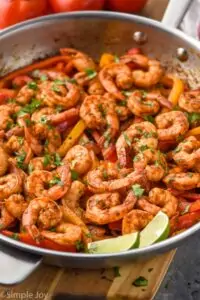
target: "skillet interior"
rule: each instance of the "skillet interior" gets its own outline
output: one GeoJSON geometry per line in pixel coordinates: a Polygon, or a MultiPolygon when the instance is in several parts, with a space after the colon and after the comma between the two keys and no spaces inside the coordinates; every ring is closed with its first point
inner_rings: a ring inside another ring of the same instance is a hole
{"type": "MultiPolygon", "coordinates": [[[[153,57],[158,58],[169,71],[178,73],[182,77],[186,77],[192,87],[197,87],[200,73],[200,61],[199,56],[200,44],[196,41],[175,30],[166,29],[158,22],[135,16],[123,14],[117,14],[105,12],[83,12],[79,13],[75,13],[55,15],[40,18],[20,24],[3,31],[0,35],[0,75],[2,76],[14,70],[29,64],[35,60],[56,54],[60,47],[73,47],[81,50],[91,55],[92,57],[97,58],[104,52],[111,52],[119,55],[128,49],[136,46],[132,36],[135,31],[142,31],[146,33],[148,37],[148,43],[142,46],[144,52],[153,57]],[[176,49],[179,47],[186,48],[189,54],[188,62],[182,63],[176,58],[176,49]]],[[[167,251],[175,247],[182,241],[200,229],[200,224],[197,224],[183,233],[158,244],[142,249],[131,250],[129,252],[111,255],[110,254],[94,256],[96,255],[63,253],[34,247],[0,236],[0,240],[10,244],[18,248],[40,254],[46,255],[48,263],[60,265],[73,265],[73,267],[99,267],[115,265],[125,260],[152,255],[158,253],[167,251]]]]}

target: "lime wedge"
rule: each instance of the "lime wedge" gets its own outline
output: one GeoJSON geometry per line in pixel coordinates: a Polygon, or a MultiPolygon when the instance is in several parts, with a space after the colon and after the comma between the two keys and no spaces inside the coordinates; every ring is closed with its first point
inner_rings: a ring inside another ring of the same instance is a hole
{"type": "Polygon", "coordinates": [[[167,238],[169,234],[169,220],[168,216],[164,213],[160,211],[151,221],[140,233],[140,239],[139,248],[145,247],[157,242],[161,241],[167,238]]]}
{"type": "Polygon", "coordinates": [[[139,234],[140,233],[136,232],[134,233],[133,233],[121,236],[115,238],[107,239],[95,242],[89,243],[88,245],[88,249],[89,253],[97,254],[108,253],[112,253],[125,251],[130,249],[138,247],[139,243],[139,234]]]}

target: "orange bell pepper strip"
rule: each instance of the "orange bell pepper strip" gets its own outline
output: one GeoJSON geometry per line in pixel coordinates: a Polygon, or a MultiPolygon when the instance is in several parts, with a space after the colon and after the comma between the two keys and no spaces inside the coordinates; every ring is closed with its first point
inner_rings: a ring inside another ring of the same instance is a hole
{"type": "Polygon", "coordinates": [[[173,108],[174,107],[178,104],[178,99],[179,101],[180,96],[184,91],[184,85],[183,81],[179,78],[175,76],[170,75],[169,78],[173,79],[173,86],[171,92],[170,92],[168,100],[173,104],[173,108]]]}
{"type": "Polygon", "coordinates": [[[15,77],[26,74],[34,70],[39,69],[48,68],[55,64],[56,64],[59,62],[69,62],[69,57],[67,56],[55,56],[39,62],[34,63],[30,65],[15,71],[7,75],[0,80],[0,88],[6,87],[10,80],[11,82],[15,77]]]}
{"type": "Polygon", "coordinates": [[[3,230],[1,233],[6,236],[20,241],[26,244],[43,248],[59,251],[70,252],[76,252],[76,248],[75,245],[61,245],[54,242],[45,238],[40,241],[39,243],[34,240],[28,233],[14,233],[7,230],[3,230]]]}
{"type": "Polygon", "coordinates": [[[105,53],[101,56],[100,61],[100,68],[102,68],[114,62],[115,60],[115,56],[111,54],[107,53],[105,53]]]}
{"type": "Polygon", "coordinates": [[[61,157],[65,156],[68,151],[71,147],[75,145],[75,144],[81,136],[86,128],[86,125],[83,120],[79,120],[78,122],[73,128],[61,146],[58,150],[58,152],[61,157]]]}
{"type": "Polygon", "coordinates": [[[200,126],[195,128],[194,128],[188,131],[186,135],[186,137],[191,136],[195,136],[200,135],[200,126]]]}

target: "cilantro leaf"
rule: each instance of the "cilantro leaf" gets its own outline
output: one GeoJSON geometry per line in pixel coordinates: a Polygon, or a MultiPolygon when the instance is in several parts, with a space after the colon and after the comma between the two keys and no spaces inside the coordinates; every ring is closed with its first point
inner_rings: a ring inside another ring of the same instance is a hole
{"type": "Polygon", "coordinates": [[[91,79],[92,79],[96,77],[97,76],[97,72],[95,70],[91,69],[86,69],[85,72],[90,80],[91,79]]]}
{"type": "Polygon", "coordinates": [[[79,179],[79,175],[75,170],[71,170],[71,179],[74,181],[79,179]]]}
{"type": "Polygon", "coordinates": [[[28,88],[36,91],[38,88],[37,83],[33,81],[31,82],[30,82],[27,84],[28,88]]]}
{"type": "Polygon", "coordinates": [[[144,190],[141,186],[140,184],[134,184],[133,186],[132,184],[132,189],[135,196],[139,198],[140,197],[144,194],[144,190]]]}
{"type": "Polygon", "coordinates": [[[132,286],[133,285],[137,287],[144,286],[148,286],[148,281],[145,277],[141,276],[139,276],[139,277],[135,279],[136,280],[132,282],[132,286]]]}

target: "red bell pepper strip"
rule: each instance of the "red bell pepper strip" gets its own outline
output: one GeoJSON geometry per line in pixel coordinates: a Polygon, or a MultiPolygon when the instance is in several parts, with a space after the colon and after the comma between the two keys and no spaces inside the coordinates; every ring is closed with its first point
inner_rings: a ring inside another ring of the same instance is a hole
{"type": "Polygon", "coordinates": [[[120,221],[113,222],[108,224],[108,226],[110,230],[119,231],[121,232],[122,230],[122,220],[118,220],[120,221]]]}
{"type": "Polygon", "coordinates": [[[28,83],[29,82],[34,81],[31,79],[32,78],[26,75],[19,75],[21,76],[17,76],[13,79],[12,83],[13,87],[17,87],[18,88],[22,87],[28,83]]]}
{"type": "Polygon", "coordinates": [[[200,211],[200,200],[196,200],[196,201],[190,204],[189,212],[191,212],[200,211]]]}
{"type": "Polygon", "coordinates": [[[191,212],[183,215],[179,217],[178,216],[178,221],[176,227],[176,231],[183,230],[181,229],[186,229],[192,226],[200,221],[200,210],[193,212],[191,212]]]}
{"type": "Polygon", "coordinates": [[[142,52],[140,48],[138,48],[134,47],[134,48],[129,49],[127,52],[128,55],[141,54],[142,54],[142,52]]]}
{"type": "Polygon", "coordinates": [[[59,251],[70,252],[76,252],[76,247],[72,245],[61,245],[54,242],[45,238],[41,239],[42,240],[38,243],[27,233],[14,233],[7,230],[2,230],[1,233],[6,236],[20,241],[22,242],[30,245],[48,249],[59,251]]]}

